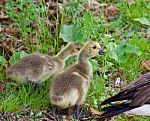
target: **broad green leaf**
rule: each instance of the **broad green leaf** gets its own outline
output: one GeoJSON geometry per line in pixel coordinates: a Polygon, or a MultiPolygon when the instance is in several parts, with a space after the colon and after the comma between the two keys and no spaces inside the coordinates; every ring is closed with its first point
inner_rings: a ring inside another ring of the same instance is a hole
{"type": "Polygon", "coordinates": [[[118,56],[116,52],[114,51],[110,51],[109,53],[109,57],[112,59],[116,60],[118,63],[118,56]]]}
{"type": "Polygon", "coordinates": [[[111,42],[109,43],[108,44],[107,48],[109,49],[108,52],[108,54],[109,58],[113,59],[117,61],[118,61],[118,57],[116,53],[116,49],[117,45],[115,43],[111,42]]]}
{"type": "Polygon", "coordinates": [[[125,44],[118,46],[117,51],[116,51],[118,55],[124,55],[124,53],[133,53],[139,55],[137,56],[141,55],[141,51],[140,51],[139,47],[138,47],[134,45],[128,44],[130,43],[125,43],[125,44]]]}
{"type": "Polygon", "coordinates": [[[9,63],[11,64],[11,65],[15,63],[16,61],[20,60],[20,53],[16,53],[14,54],[10,57],[9,63]]]}
{"type": "Polygon", "coordinates": [[[140,50],[138,46],[137,48],[137,46],[126,43],[126,53],[133,53],[138,55],[139,57],[141,55],[141,51],[140,50]]]}
{"type": "Polygon", "coordinates": [[[27,53],[23,51],[19,52],[18,52],[14,54],[10,57],[9,63],[12,65],[13,64],[22,58],[27,55],[27,53]]]}
{"type": "Polygon", "coordinates": [[[138,56],[141,55],[141,51],[140,51],[139,47],[138,47],[134,45],[128,44],[130,43],[125,43],[125,44],[118,46],[116,52],[118,56],[118,60],[120,63],[124,63],[126,61],[127,55],[128,54],[132,53],[138,55],[138,56]]]}
{"type": "Polygon", "coordinates": [[[133,37],[134,35],[134,31],[126,33],[126,35],[124,36],[129,37],[133,37]]]}
{"type": "Polygon", "coordinates": [[[149,1],[146,7],[148,9],[150,9],[150,3],[149,1]]]}
{"type": "MultiPolygon", "coordinates": [[[[111,51],[115,51],[117,46],[115,43],[111,42],[109,42],[108,45],[109,50],[111,51]]],[[[106,46],[107,46],[107,45],[106,44],[106,46]]]]}
{"type": "Polygon", "coordinates": [[[78,25],[74,25],[76,24],[72,25],[65,25],[61,28],[59,37],[61,38],[66,42],[72,42],[70,41],[77,42],[81,42],[81,41],[83,38],[83,32],[80,30],[82,30],[80,26],[78,25]]]}
{"type": "Polygon", "coordinates": [[[20,58],[22,58],[27,55],[28,55],[25,51],[21,51],[20,54],[20,58]]]}
{"type": "Polygon", "coordinates": [[[116,50],[116,52],[118,56],[123,55],[124,55],[124,54],[126,51],[126,45],[124,43],[123,45],[119,45],[116,50]]]}
{"type": "Polygon", "coordinates": [[[147,33],[150,33],[150,27],[147,28],[147,33]]]}
{"type": "Polygon", "coordinates": [[[134,20],[139,22],[144,25],[150,26],[150,22],[147,18],[141,17],[143,18],[138,18],[134,19],[134,20]]]}
{"type": "Polygon", "coordinates": [[[123,55],[119,55],[118,58],[119,63],[125,63],[127,60],[127,56],[125,52],[123,55]]]}
{"type": "Polygon", "coordinates": [[[5,65],[6,63],[6,59],[2,56],[0,56],[0,64],[5,65]]]}

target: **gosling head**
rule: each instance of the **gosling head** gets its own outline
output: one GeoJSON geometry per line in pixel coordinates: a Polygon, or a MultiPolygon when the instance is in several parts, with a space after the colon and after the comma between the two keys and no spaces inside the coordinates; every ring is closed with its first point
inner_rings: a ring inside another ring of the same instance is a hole
{"type": "Polygon", "coordinates": [[[87,41],[87,42],[82,49],[81,52],[83,52],[84,56],[88,58],[94,57],[98,54],[103,54],[104,52],[102,48],[98,42],[94,41],[87,41]]]}
{"type": "Polygon", "coordinates": [[[66,47],[67,50],[68,48],[68,54],[71,55],[77,55],[80,49],[81,48],[79,43],[73,42],[69,42],[66,47]]]}

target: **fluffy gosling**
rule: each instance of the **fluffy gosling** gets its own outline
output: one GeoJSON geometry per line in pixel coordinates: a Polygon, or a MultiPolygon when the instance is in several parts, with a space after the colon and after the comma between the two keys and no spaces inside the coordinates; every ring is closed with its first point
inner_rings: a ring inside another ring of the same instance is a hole
{"type": "Polygon", "coordinates": [[[80,49],[80,47],[79,43],[71,42],[69,43],[68,43],[66,47],[60,51],[57,55],[53,56],[52,57],[47,55],[35,53],[30,55],[26,56],[14,64],[6,70],[7,79],[8,78],[9,78],[18,82],[22,82],[25,83],[29,81],[32,81],[41,85],[41,83],[47,79],[52,75],[56,75],[57,74],[61,71],[62,71],[65,65],[65,61],[69,56],[73,55],[77,55],[80,49]]]}
{"type": "Polygon", "coordinates": [[[52,104],[62,110],[75,105],[80,105],[84,103],[85,101],[87,92],[90,86],[90,80],[92,73],[92,66],[90,62],[89,63],[89,58],[96,56],[99,52],[102,52],[102,48],[101,48],[99,43],[94,41],[88,41],[83,47],[80,51],[78,55],[78,59],[77,64],[76,64],[65,69],[55,77],[52,83],[50,90],[50,96],[51,104],[52,104]]]}

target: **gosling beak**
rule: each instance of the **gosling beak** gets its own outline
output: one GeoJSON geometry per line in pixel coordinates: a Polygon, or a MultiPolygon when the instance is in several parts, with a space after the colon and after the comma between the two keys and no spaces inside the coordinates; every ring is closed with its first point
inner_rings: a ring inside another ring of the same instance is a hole
{"type": "Polygon", "coordinates": [[[99,53],[100,55],[104,55],[105,52],[104,52],[103,48],[99,48],[99,53]]]}

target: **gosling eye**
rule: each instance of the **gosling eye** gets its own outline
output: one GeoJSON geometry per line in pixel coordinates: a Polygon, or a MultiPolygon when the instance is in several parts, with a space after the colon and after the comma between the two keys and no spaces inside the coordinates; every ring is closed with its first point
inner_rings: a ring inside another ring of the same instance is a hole
{"type": "Polygon", "coordinates": [[[80,47],[75,48],[79,51],[80,49],[80,47]]]}
{"type": "Polygon", "coordinates": [[[93,45],[93,49],[96,49],[98,47],[94,46],[93,45]]]}

